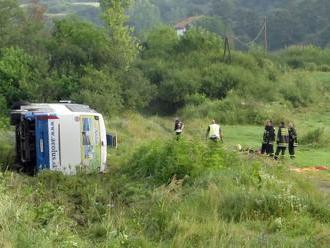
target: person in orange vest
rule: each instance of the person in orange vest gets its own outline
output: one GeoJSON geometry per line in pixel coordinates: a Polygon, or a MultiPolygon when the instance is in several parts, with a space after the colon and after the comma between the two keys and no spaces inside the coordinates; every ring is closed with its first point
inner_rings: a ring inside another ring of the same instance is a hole
{"type": "Polygon", "coordinates": [[[216,123],[215,119],[214,121],[213,119],[211,123],[208,127],[206,134],[206,138],[207,138],[215,142],[218,142],[220,139],[223,143],[223,136],[220,125],[216,123]]]}
{"type": "Polygon", "coordinates": [[[281,122],[281,123],[278,130],[277,139],[277,147],[276,151],[275,156],[274,158],[277,160],[280,152],[283,158],[285,156],[285,152],[288,146],[289,139],[289,135],[288,128],[285,127],[285,123],[283,122],[281,122]]]}

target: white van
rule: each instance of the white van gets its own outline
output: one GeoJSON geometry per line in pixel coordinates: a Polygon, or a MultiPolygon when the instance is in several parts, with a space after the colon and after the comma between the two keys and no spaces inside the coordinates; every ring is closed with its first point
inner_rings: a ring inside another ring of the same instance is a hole
{"type": "Polygon", "coordinates": [[[74,104],[63,102],[65,103],[45,104],[47,103],[33,104],[24,104],[17,107],[11,112],[11,122],[16,128],[16,143],[17,163],[21,165],[24,171],[33,173],[42,170],[46,169],[63,172],[65,174],[74,174],[79,170],[90,172],[93,171],[99,171],[103,172],[106,168],[107,146],[106,128],[104,123],[103,116],[86,105],[74,104]]]}

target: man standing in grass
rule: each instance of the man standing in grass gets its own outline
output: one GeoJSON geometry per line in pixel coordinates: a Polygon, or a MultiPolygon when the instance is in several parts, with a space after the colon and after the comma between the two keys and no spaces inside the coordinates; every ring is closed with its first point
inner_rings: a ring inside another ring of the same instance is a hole
{"type": "Polygon", "coordinates": [[[289,150],[290,158],[293,159],[295,158],[295,149],[298,145],[297,137],[297,133],[295,128],[293,124],[290,121],[288,130],[289,136],[289,150]]]}
{"type": "Polygon", "coordinates": [[[219,123],[218,125],[215,120],[212,120],[211,124],[208,127],[206,135],[207,138],[215,142],[218,142],[220,139],[223,143],[223,137],[219,123]]]}
{"type": "Polygon", "coordinates": [[[271,120],[268,120],[266,124],[264,133],[263,138],[263,142],[261,150],[261,154],[265,154],[265,153],[270,156],[274,156],[274,144],[276,136],[275,131],[275,129],[271,120]]]}
{"type": "Polygon", "coordinates": [[[288,148],[289,136],[288,130],[285,126],[285,124],[284,122],[280,122],[282,123],[280,124],[277,136],[277,147],[275,155],[275,159],[277,160],[280,153],[281,153],[282,157],[284,157],[287,146],[288,148]]]}

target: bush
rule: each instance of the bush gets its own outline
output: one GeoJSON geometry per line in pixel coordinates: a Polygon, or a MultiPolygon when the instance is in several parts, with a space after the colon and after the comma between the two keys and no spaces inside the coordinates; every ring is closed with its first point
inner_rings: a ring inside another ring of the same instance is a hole
{"type": "Polygon", "coordinates": [[[135,178],[144,179],[149,179],[153,183],[160,185],[160,184],[169,183],[173,177],[180,179],[186,178],[187,176],[193,178],[199,175],[208,169],[221,168],[225,167],[230,164],[231,158],[230,160],[231,155],[224,152],[220,144],[214,144],[212,143],[208,145],[197,141],[189,141],[182,139],[178,141],[174,140],[165,141],[165,143],[153,142],[143,146],[136,151],[126,166],[125,170],[127,173],[135,178]]]}
{"type": "Polygon", "coordinates": [[[279,53],[280,59],[282,61],[289,65],[291,68],[296,69],[318,70],[322,70],[321,68],[325,65],[330,65],[330,61],[329,57],[330,53],[330,49],[322,49],[318,47],[312,46],[292,46],[284,50],[279,53]]]}
{"type": "Polygon", "coordinates": [[[319,100],[321,93],[313,79],[308,77],[305,73],[298,73],[293,80],[287,79],[286,83],[281,85],[280,92],[284,99],[289,102],[295,107],[305,107],[309,106],[319,100]]]}
{"type": "Polygon", "coordinates": [[[15,160],[14,142],[14,138],[11,132],[6,132],[0,129],[0,170],[6,170],[13,165],[13,164],[15,160]]]}
{"type": "Polygon", "coordinates": [[[308,132],[300,138],[300,144],[305,145],[309,145],[315,147],[325,147],[329,145],[330,143],[328,135],[326,133],[324,128],[317,128],[308,132]]]}
{"type": "Polygon", "coordinates": [[[205,118],[214,118],[222,124],[263,124],[266,119],[272,119],[274,123],[280,123],[280,121],[286,121],[288,118],[290,112],[290,108],[283,104],[274,103],[266,104],[252,99],[245,100],[240,98],[236,96],[230,96],[226,98],[227,99],[214,101],[208,100],[201,104],[197,106],[193,105],[189,105],[180,110],[178,115],[182,116],[184,119],[205,118]]]}
{"type": "Polygon", "coordinates": [[[330,65],[321,65],[320,67],[319,65],[319,70],[323,72],[330,72],[330,65]]]}
{"type": "Polygon", "coordinates": [[[203,95],[205,94],[200,94],[196,93],[198,94],[193,94],[186,97],[185,100],[186,105],[190,105],[197,106],[202,104],[208,100],[207,96],[203,95]]]}

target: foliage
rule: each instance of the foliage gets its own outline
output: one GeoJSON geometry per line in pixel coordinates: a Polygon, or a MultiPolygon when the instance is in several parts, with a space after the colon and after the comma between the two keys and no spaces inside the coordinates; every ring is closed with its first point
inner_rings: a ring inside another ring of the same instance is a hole
{"type": "Polygon", "coordinates": [[[259,162],[242,159],[225,151],[220,147],[185,140],[175,141],[169,140],[164,143],[158,141],[149,143],[138,148],[122,168],[103,175],[86,175],[82,174],[68,177],[56,172],[44,172],[35,177],[29,177],[9,172],[0,174],[0,225],[0,243],[9,246],[13,245],[18,246],[26,245],[43,247],[54,246],[104,247],[110,243],[115,246],[145,247],[164,246],[186,247],[199,246],[218,247],[225,244],[234,244],[247,247],[282,244],[300,247],[310,246],[327,247],[330,215],[327,198],[321,195],[310,185],[281,166],[271,167],[263,165],[259,162]],[[261,241],[260,236],[266,233],[265,237],[261,241]]]}
{"type": "MultiPolygon", "coordinates": [[[[0,77],[3,82],[0,92],[4,98],[0,102],[8,107],[17,100],[42,101],[55,101],[63,99],[72,99],[78,102],[85,102],[101,112],[114,114],[125,108],[141,110],[146,109],[150,112],[172,114],[184,107],[186,113],[203,116],[218,116],[226,123],[259,123],[271,113],[273,119],[283,118],[284,114],[277,116],[280,111],[272,108],[286,108],[282,113],[294,112],[293,108],[304,108],[325,101],[325,97],[318,97],[321,92],[329,92],[326,83],[320,83],[303,73],[292,76],[288,67],[313,71],[327,71],[329,66],[327,56],[329,50],[312,47],[291,47],[274,55],[266,55],[255,49],[248,52],[231,51],[231,60],[224,58],[224,40],[214,32],[225,29],[224,24],[227,20],[215,16],[211,18],[205,17],[199,19],[195,27],[190,29],[185,35],[179,37],[171,26],[160,26],[143,35],[146,39],[141,48],[132,34],[133,30],[129,27],[125,9],[130,7],[129,11],[135,11],[129,1],[102,1],[102,8],[106,27],[100,27],[74,17],[69,17],[54,21],[54,26],[48,31],[44,29],[44,22],[36,8],[21,14],[22,18],[26,18],[28,25],[24,26],[18,19],[15,25],[22,29],[21,36],[14,32],[9,35],[15,35],[17,42],[10,46],[5,44],[0,53],[0,77]],[[205,97],[197,101],[201,104],[210,99],[216,103],[206,103],[194,113],[191,99],[199,95],[205,97]],[[207,31],[217,21],[219,30],[207,31]],[[242,109],[235,107],[232,103],[239,105],[244,102],[242,109]],[[29,46],[24,40],[29,38],[33,41],[29,46]],[[27,18],[27,13],[34,13],[31,17],[27,18]],[[228,109],[237,112],[228,114],[228,109]],[[217,113],[220,110],[228,116],[217,113]],[[240,102],[232,98],[241,98],[240,102]],[[41,40],[42,34],[47,38],[41,40]],[[216,111],[218,104],[222,106],[216,111]]],[[[145,4],[150,7],[158,6],[156,2],[141,2],[134,4],[145,4]]],[[[6,2],[14,13],[18,13],[17,6],[6,2]]],[[[196,6],[208,1],[195,1],[196,6]]]]}
{"type": "MultiPolygon", "coordinates": [[[[192,16],[204,16],[203,20],[197,21],[194,25],[201,26],[212,32],[229,35],[233,34],[245,43],[254,39],[257,35],[262,27],[265,15],[267,16],[268,24],[269,47],[273,50],[280,49],[295,44],[312,44],[325,47],[329,44],[329,39],[330,29],[328,25],[329,21],[329,3],[325,0],[307,1],[309,0],[275,0],[271,1],[249,0],[183,0],[179,1],[173,0],[135,0],[131,6],[130,1],[120,1],[125,9],[130,6],[128,12],[130,25],[134,27],[136,36],[145,37],[145,32],[159,24],[174,24],[185,18],[192,16]]],[[[99,25],[104,25],[100,17],[101,12],[109,8],[114,1],[105,0],[101,1],[101,8],[97,8],[97,3],[92,0],[87,0],[80,2],[69,0],[39,0],[39,5],[46,5],[49,13],[55,15],[64,15],[73,13],[86,20],[90,20],[99,25]]],[[[248,47],[241,42],[236,42],[235,46],[244,49],[248,47]]],[[[263,45],[263,40],[260,36],[255,41],[256,44],[263,45]]],[[[20,0],[19,3],[27,3],[27,0],[20,0]]]]}
{"type": "Polygon", "coordinates": [[[287,64],[294,69],[304,69],[314,71],[318,70],[321,71],[327,71],[327,68],[330,64],[329,56],[330,52],[330,49],[322,49],[318,47],[312,46],[291,46],[286,49],[279,52],[280,60],[287,64]]]}
{"type": "Polygon", "coordinates": [[[137,43],[132,35],[132,31],[126,24],[128,18],[125,14],[125,10],[129,4],[128,1],[114,0],[116,1],[111,1],[110,7],[105,10],[103,18],[110,29],[110,40],[112,49],[112,53],[116,53],[115,66],[120,67],[126,68],[130,66],[134,60],[137,55],[139,47],[137,43]]]}
{"type": "Polygon", "coordinates": [[[184,36],[178,39],[174,32],[170,28],[162,27],[153,31],[149,35],[139,62],[139,66],[144,72],[146,76],[153,84],[157,86],[159,92],[156,99],[156,103],[161,103],[161,110],[171,113],[177,110],[186,104],[186,100],[190,95],[201,94],[212,99],[224,99],[230,92],[235,91],[240,95],[245,98],[249,96],[270,100],[270,97],[274,97],[273,93],[267,91],[276,79],[277,72],[276,68],[271,61],[253,55],[245,54],[238,52],[233,52],[232,61],[231,65],[223,62],[223,41],[216,35],[205,30],[198,28],[189,30],[184,36]]]}
{"type": "Polygon", "coordinates": [[[80,89],[77,93],[73,95],[73,99],[79,102],[83,102],[88,104],[92,107],[99,109],[102,113],[109,113],[118,111],[122,107],[121,88],[118,82],[114,77],[103,71],[100,71],[93,68],[86,68],[84,75],[80,80],[80,89]]]}
{"type": "Polygon", "coordinates": [[[47,102],[70,99],[89,104],[100,111],[113,114],[126,107],[133,109],[142,109],[154,98],[155,89],[134,65],[138,50],[136,41],[131,34],[131,30],[126,24],[125,8],[129,5],[123,5],[119,2],[112,5],[103,16],[107,20],[108,28],[99,27],[75,17],[69,17],[54,21],[54,25],[50,30],[45,27],[44,19],[37,15],[37,9],[38,3],[33,3],[31,8],[21,13],[18,6],[10,0],[4,0],[6,5],[0,8],[8,8],[8,16],[4,15],[1,20],[8,26],[12,22],[5,22],[12,15],[16,15],[17,20],[12,18],[13,24],[18,26],[20,33],[16,33],[16,27],[8,28],[8,34],[16,38],[10,43],[5,43],[5,34],[2,40],[4,47],[0,49],[0,74],[1,86],[0,86],[2,113],[8,113],[7,109],[16,101],[23,100],[47,102]],[[26,19],[26,24],[19,18],[26,19]],[[29,38],[29,42],[24,41],[29,38]]]}
{"type": "MultiPolygon", "coordinates": [[[[285,162],[275,163],[249,155],[249,159],[230,153],[232,142],[228,145],[205,143],[202,139],[206,119],[215,118],[223,124],[259,124],[270,118],[275,122],[293,120],[293,112],[326,105],[330,93],[328,74],[319,72],[329,70],[328,49],[291,47],[276,54],[266,55],[257,50],[246,52],[232,50],[231,60],[223,58],[224,43],[222,38],[216,34],[228,30],[225,26],[235,20],[239,22],[229,31],[241,34],[243,38],[251,38],[257,31],[249,25],[251,20],[254,28],[259,24],[259,15],[250,9],[257,1],[219,1],[193,0],[187,9],[187,1],[140,1],[136,3],[154,10],[154,15],[145,16],[149,20],[163,20],[170,23],[187,16],[209,14],[214,16],[203,18],[182,37],[178,37],[174,29],[164,25],[153,30],[151,21],[142,24],[140,30],[152,30],[142,36],[146,38],[141,51],[127,23],[134,23],[124,13],[135,13],[135,18],[142,18],[137,14],[138,4],[128,9],[129,1],[101,1],[106,26],[97,26],[74,17],[55,20],[53,26],[45,26],[44,20],[38,18],[37,12],[23,12],[13,0],[2,0],[0,8],[0,81],[1,128],[0,139],[0,166],[5,172],[0,174],[0,246],[9,247],[122,247],[220,247],[268,247],[285,246],[292,247],[328,247],[330,224],[329,199],[308,183],[305,177],[300,178],[288,169],[285,162]],[[33,178],[6,170],[14,161],[12,132],[8,131],[8,120],[2,116],[8,114],[8,108],[15,100],[54,101],[71,98],[90,105],[111,117],[108,130],[120,130],[120,148],[109,152],[111,173],[102,174],[78,175],[69,177],[53,172],[42,172],[33,178]],[[146,119],[137,114],[115,115],[121,111],[131,109],[170,114],[175,112],[187,121],[183,139],[170,138],[172,122],[169,118],[161,121],[155,116],[146,119]]],[[[289,32],[301,18],[290,21],[290,12],[282,9],[272,10],[273,6],[281,6],[283,1],[260,2],[259,11],[271,11],[270,25],[276,25],[278,17],[284,23],[281,28],[272,26],[280,37],[272,48],[276,48],[302,39],[301,27],[297,28],[298,35],[289,32]]],[[[319,145],[324,148],[329,147],[324,129],[315,129],[302,135],[300,141],[305,147],[319,145]]],[[[245,142],[236,127],[225,126],[225,135],[231,131],[237,138],[234,142],[245,142]]],[[[252,133],[247,139],[258,136],[258,127],[238,126],[252,133]]],[[[301,23],[311,30],[316,30],[312,23],[301,23]]],[[[326,29],[319,37],[326,37],[326,29]]],[[[287,7],[291,10],[296,3],[287,7]]]]}
{"type": "Polygon", "coordinates": [[[34,87],[33,82],[33,73],[30,72],[33,71],[33,57],[24,52],[22,49],[6,48],[0,51],[0,81],[1,79],[0,91],[1,95],[5,98],[7,102],[11,103],[20,99],[25,100],[32,97],[32,92],[34,87]]]}
{"type": "Polygon", "coordinates": [[[8,125],[4,119],[0,119],[0,141],[1,139],[0,148],[0,172],[8,169],[12,166],[15,160],[15,156],[13,148],[13,137],[12,133],[11,133],[4,131],[5,127],[6,129],[8,125]]]}
{"type": "Polygon", "coordinates": [[[211,101],[207,100],[200,104],[196,105],[192,104],[188,105],[179,112],[182,117],[186,119],[203,118],[211,119],[215,119],[222,124],[226,124],[230,125],[235,124],[263,124],[266,119],[271,119],[275,123],[279,123],[288,120],[290,113],[288,106],[283,105],[275,103],[269,104],[265,104],[261,102],[251,99],[243,100],[239,97],[235,96],[231,96],[222,101],[211,101]]]}
{"type": "Polygon", "coordinates": [[[161,24],[160,11],[158,7],[152,2],[154,1],[146,0],[135,0],[131,6],[130,6],[128,14],[129,18],[129,24],[134,27],[134,33],[139,36],[142,36],[153,28],[161,24]]]}
{"type": "Polygon", "coordinates": [[[156,142],[143,146],[137,150],[128,163],[127,172],[135,178],[139,179],[144,178],[149,179],[157,185],[168,183],[174,178],[179,180],[187,177],[194,178],[201,175],[207,169],[218,169],[229,166],[232,160],[229,155],[224,152],[220,144],[211,144],[206,145],[197,141],[194,142],[181,139],[162,143],[156,142]]]}
{"type": "Polygon", "coordinates": [[[301,137],[300,142],[303,145],[307,145],[315,147],[326,147],[330,144],[328,135],[326,133],[324,128],[318,128],[311,130],[301,137]]]}

